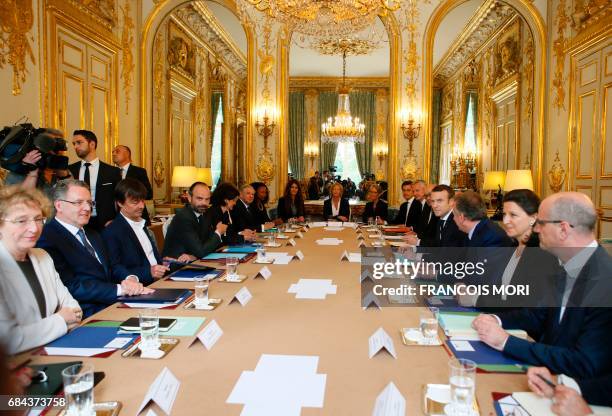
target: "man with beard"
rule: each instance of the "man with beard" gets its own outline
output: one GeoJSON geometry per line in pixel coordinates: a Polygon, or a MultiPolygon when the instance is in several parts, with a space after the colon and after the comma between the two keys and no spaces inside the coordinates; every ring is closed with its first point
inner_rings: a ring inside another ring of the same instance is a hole
{"type": "Polygon", "coordinates": [[[178,209],[169,226],[166,234],[163,252],[164,256],[181,259],[186,255],[201,258],[214,251],[222,242],[222,236],[227,232],[227,225],[219,222],[213,227],[206,223],[206,218],[204,214],[210,205],[211,190],[204,182],[196,182],[189,188],[189,201],[184,208],[178,209]],[[214,232],[209,231],[214,228],[214,232]]]}
{"type": "Polygon", "coordinates": [[[96,153],[97,145],[97,138],[95,134],[88,130],[74,130],[72,143],[77,156],[82,160],[69,166],[69,169],[73,177],[84,182],[90,187],[92,198],[94,202],[90,220],[88,225],[97,230],[103,229],[116,215],[114,200],[114,190],[117,184],[121,179],[121,174],[119,169],[100,161],[96,153]]]}

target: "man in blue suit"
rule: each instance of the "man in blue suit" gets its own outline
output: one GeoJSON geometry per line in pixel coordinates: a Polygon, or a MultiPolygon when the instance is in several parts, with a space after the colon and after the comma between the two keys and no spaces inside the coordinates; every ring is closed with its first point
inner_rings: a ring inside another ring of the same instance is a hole
{"type": "Polygon", "coordinates": [[[551,288],[551,298],[555,303],[492,315],[481,315],[472,322],[482,341],[509,356],[532,365],[544,366],[554,373],[563,374],[580,379],[590,379],[612,373],[612,354],[610,350],[612,327],[612,312],[610,296],[612,292],[612,259],[602,247],[597,244],[594,233],[597,215],[591,200],[584,194],[573,192],[552,194],[542,202],[539,208],[535,231],[539,233],[541,247],[555,255],[563,266],[563,273],[558,278],[558,288],[551,288]],[[532,342],[509,335],[505,330],[513,328],[525,329],[536,342],[532,342]]]}
{"type": "Polygon", "coordinates": [[[89,222],[94,204],[89,188],[84,182],[76,180],[68,180],[57,183],[53,193],[53,199],[56,212],[55,218],[45,225],[41,237],[38,242],[38,247],[45,249],[51,256],[61,280],[81,306],[86,317],[116,302],[118,296],[128,296],[152,293],[152,289],[146,288],[139,282],[137,277],[123,275],[113,267],[104,243],[97,232],[83,229],[89,222]]]}
{"type": "Polygon", "coordinates": [[[126,178],[119,182],[115,190],[115,201],[121,211],[102,233],[107,246],[111,262],[117,272],[121,275],[136,275],[141,283],[148,285],[169,271],[168,267],[162,265],[162,259],[157,249],[155,240],[151,232],[146,225],[146,221],[143,216],[147,194],[147,189],[141,182],[132,178],[126,178]]]}

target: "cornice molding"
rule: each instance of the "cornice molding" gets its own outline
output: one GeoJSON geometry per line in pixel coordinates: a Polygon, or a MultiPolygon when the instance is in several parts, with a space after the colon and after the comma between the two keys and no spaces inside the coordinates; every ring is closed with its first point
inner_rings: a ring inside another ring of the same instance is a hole
{"type": "MultiPolygon", "coordinates": [[[[323,90],[335,90],[342,82],[342,77],[289,77],[289,86],[290,90],[307,89],[313,88],[323,90]]],[[[388,89],[390,86],[390,81],[389,77],[347,77],[346,82],[351,88],[368,89],[376,89],[381,88],[388,89]]]]}

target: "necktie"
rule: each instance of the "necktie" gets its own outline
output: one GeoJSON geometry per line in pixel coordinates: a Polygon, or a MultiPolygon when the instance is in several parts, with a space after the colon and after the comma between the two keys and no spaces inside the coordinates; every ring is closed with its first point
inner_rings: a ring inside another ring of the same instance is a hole
{"type": "Polygon", "coordinates": [[[91,166],[91,163],[87,162],[85,164],[84,162],[85,170],[84,177],[84,181],[89,187],[90,185],[90,171],[89,167],[91,166]]]}
{"type": "Polygon", "coordinates": [[[126,178],[127,170],[126,168],[121,168],[121,173],[122,179],[125,179],[126,178]]]}
{"type": "Polygon", "coordinates": [[[442,234],[445,226],[446,220],[441,220],[439,226],[439,240],[442,241],[442,234]]]}
{"type": "Polygon", "coordinates": [[[407,226],[408,219],[408,215],[411,207],[411,203],[409,202],[407,202],[406,205],[406,212],[404,224],[407,226]]]}
{"type": "Polygon", "coordinates": [[[83,229],[79,229],[77,233],[77,234],[81,240],[82,243],[90,255],[97,259],[96,253],[94,249],[88,241],[86,237],[83,229]]]}

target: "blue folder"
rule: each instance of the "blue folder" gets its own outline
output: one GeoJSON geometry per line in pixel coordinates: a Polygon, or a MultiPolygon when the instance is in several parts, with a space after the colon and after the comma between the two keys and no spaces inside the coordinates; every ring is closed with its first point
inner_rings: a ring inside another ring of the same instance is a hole
{"type": "Polygon", "coordinates": [[[240,260],[247,256],[250,253],[225,253],[221,252],[223,253],[211,253],[204,257],[203,256],[203,260],[218,260],[225,259],[229,257],[236,257],[240,260]]]}
{"type": "Polygon", "coordinates": [[[192,279],[199,276],[214,275],[213,279],[222,274],[224,270],[212,268],[207,269],[199,269],[201,270],[193,269],[183,269],[171,274],[170,279],[173,277],[182,278],[190,278],[192,279]]]}
{"type": "Polygon", "coordinates": [[[449,348],[457,359],[468,359],[473,361],[478,365],[509,365],[513,366],[517,364],[524,365],[525,363],[515,360],[506,356],[501,352],[490,347],[482,341],[468,341],[475,351],[456,351],[449,339],[447,342],[449,348]]]}
{"type": "Polygon", "coordinates": [[[437,296],[436,298],[442,302],[442,305],[432,303],[431,298],[426,298],[426,302],[429,306],[434,307],[438,307],[440,311],[451,312],[478,312],[477,308],[466,307],[460,306],[456,298],[451,298],[447,297],[437,296]]]}
{"type": "Polygon", "coordinates": [[[118,327],[94,327],[82,326],[76,328],[65,335],[46,345],[46,347],[73,348],[103,348],[114,339],[118,337],[135,339],[138,335],[123,334],[117,335],[118,327]]]}
{"type": "Polygon", "coordinates": [[[191,292],[187,289],[177,289],[157,288],[154,292],[146,295],[128,296],[121,296],[116,300],[120,302],[135,303],[180,303],[179,300],[188,297],[191,292]]]}
{"type": "Polygon", "coordinates": [[[256,251],[256,247],[252,245],[248,244],[250,245],[241,245],[231,246],[223,250],[224,253],[253,253],[256,251]]]}

